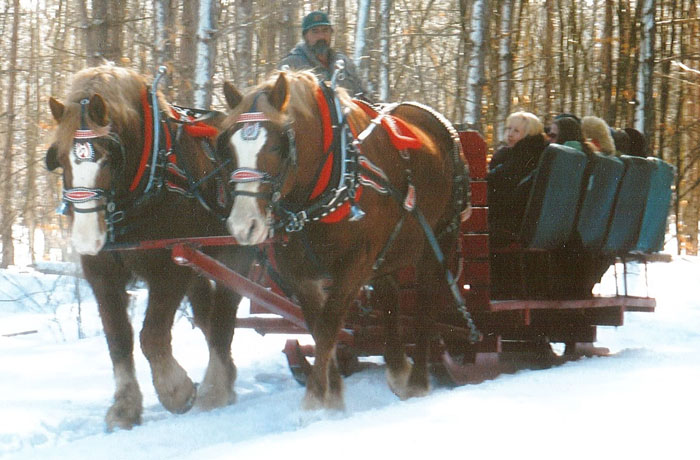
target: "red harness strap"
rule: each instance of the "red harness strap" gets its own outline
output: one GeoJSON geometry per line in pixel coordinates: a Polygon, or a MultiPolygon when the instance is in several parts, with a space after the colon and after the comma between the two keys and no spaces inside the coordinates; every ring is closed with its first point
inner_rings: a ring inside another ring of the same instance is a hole
{"type": "MultiPolygon", "coordinates": [[[[399,150],[412,149],[417,149],[421,147],[423,143],[418,138],[410,127],[401,119],[388,114],[381,118],[381,124],[390,137],[393,146],[399,150]]],[[[366,103],[359,100],[353,100],[372,120],[380,114],[376,110],[366,103]]]]}
{"type": "Polygon", "coordinates": [[[138,186],[143,176],[152,150],[153,136],[152,115],[150,106],[148,102],[148,95],[145,87],[142,89],[141,96],[141,101],[144,117],[144,143],[141,158],[137,172],[129,188],[129,191],[134,191],[138,186]]]}

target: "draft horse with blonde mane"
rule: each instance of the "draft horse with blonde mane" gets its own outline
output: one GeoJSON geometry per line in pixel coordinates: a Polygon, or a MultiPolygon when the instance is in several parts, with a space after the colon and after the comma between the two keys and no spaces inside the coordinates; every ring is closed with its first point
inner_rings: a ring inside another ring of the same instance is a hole
{"type": "MultiPolygon", "coordinates": [[[[182,413],[194,406],[205,410],[233,403],[235,396],[233,389],[236,371],[230,352],[239,295],[197,276],[192,270],[174,264],[167,249],[116,252],[104,250],[105,245],[169,238],[197,237],[226,234],[224,220],[230,207],[222,176],[212,152],[207,153],[207,135],[212,141],[217,132],[211,125],[174,123],[187,119],[189,115],[168,104],[157,89],[157,80],[150,89],[144,77],[128,69],[106,65],[84,69],[75,75],[65,103],[50,98],[50,109],[57,123],[55,139],[47,153],[46,164],[50,170],[61,167],[63,171],[63,197],[71,223],[71,241],[80,256],[84,273],[96,297],[111,359],[116,387],[113,403],[106,415],[107,428],[130,428],[142,421],[142,396],[135,374],[133,353],[134,337],[127,310],[127,284],[134,275],[145,279],[149,292],[147,309],[140,336],[141,347],[151,367],[153,383],[160,401],[170,412],[182,413]],[[204,333],[209,349],[209,361],[203,381],[198,389],[172,355],[171,330],[177,309],[185,295],[190,299],[195,323],[204,333]]],[[[251,259],[248,248],[233,247],[210,250],[211,254],[238,271],[245,273],[251,259]]]]}
{"type": "Polygon", "coordinates": [[[429,390],[428,360],[432,306],[439,305],[438,297],[455,292],[454,279],[446,279],[445,254],[454,254],[458,226],[469,211],[468,172],[454,127],[434,110],[414,102],[388,106],[378,112],[362,102],[350,100],[342,89],[336,91],[307,72],[281,72],[244,96],[228,82],[223,89],[231,109],[217,141],[218,155],[234,157],[234,169],[230,176],[231,192],[236,199],[226,225],[240,244],[256,245],[265,242],[274,231],[274,256],[281,276],[300,305],[315,342],[315,361],[307,379],[303,408],[343,409],[342,381],[334,352],[347,311],[363,285],[372,280],[380,280],[402,267],[414,265],[419,288],[413,363],[406,357],[396,321],[396,312],[388,313],[385,357],[388,384],[401,399],[427,394],[429,390]]]}

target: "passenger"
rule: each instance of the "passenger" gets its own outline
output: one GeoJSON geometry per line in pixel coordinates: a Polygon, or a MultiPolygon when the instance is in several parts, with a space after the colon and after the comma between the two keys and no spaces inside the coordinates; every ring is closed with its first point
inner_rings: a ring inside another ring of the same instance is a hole
{"type": "Polygon", "coordinates": [[[311,70],[325,81],[330,81],[335,69],[335,63],[339,60],[343,61],[345,69],[344,79],[338,81],[338,85],[346,88],[352,97],[367,97],[366,91],[358,76],[354,63],[344,54],[331,48],[331,41],[333,30],[329,17],[326,13],[319,11],[313,11],[303,18],[302,25],[302,34],[303,40],[294,47],[280,62],[278,67],[281,69],[286,66],[293,70],[311,70]]]}
{"type": "Polygon", "coordinates": [[[645,157],[647,156],[647,142],[645,136],[639,131],[633,128],[625,128],[624,130],[629,137],[630,141],[630,155],[634,156],[645,157]]]}
{"type": "Polygon", "coordinates": [[[588,144],[592,151],[602,153],[608,155],[615,155],[616,151],[613,139],[610,133],[610,128],[604,120],[598,117],[592,116],[585,116],[581,122],[581,128],[583,139],[588,144]]]}
{"type": "Polygon", "coordinates": [[[627,132],[621,129],[617,129],[611,128],[612,134],[613,139],[616,150],[619,155],[631,155],[630,138],[627,132]]]}
{"type": "Polygon", "coordinates": [[[520,224],[523,218],[533,177],[533,173],[537,166],[541,155],[547,145],[542,124],[535,114],[527,112],[514,112],[506,120],[506,145],[498,150],[494,155],[489,166],[490,170],[487,177],[489,188],[489,223],[492,230],[492,242],[497,245],[504,244],[514,239],[518,233],[520,224]]]}
{"type": "Polygon", "coordinates": [[[590,150],[585,144],[582,136],[580,123],[578,122],[576,118],[566,116],[564,117],[555,117],[549,128],[548,136],[551,142],[571,147],[589,154],[590,150]]]}

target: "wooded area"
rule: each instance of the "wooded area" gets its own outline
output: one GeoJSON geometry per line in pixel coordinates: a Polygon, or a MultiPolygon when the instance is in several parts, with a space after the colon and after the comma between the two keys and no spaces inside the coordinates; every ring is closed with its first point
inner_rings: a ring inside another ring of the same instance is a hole
{"type": "Polygon", "coordinates": [[[502,139],[505,116],[520,109],[537,113],[546,124],[559,112],[602,116],[612,127],[635,127],[647,135],[651,154],[677,166],[672,223],[679,237],[679,252],[697,255],[700,208],[700,24],[697,0],[330,0],[278,2],[267,0],[0,0],[0,53],[7,57],[0,64],[0,130],[2,165],[0,196],[1,266],[44,260],[64,260],[70,257],[65,219],[55,214],[61,195],[60,175],[47,173],[43,161],[53,123],[47,104],[49,96],[64,97],[70,77],[81,68],[108,60],[152,76],[163,63],[171,72],[162,87],[171,101],[189,107],[224,109],[222,82],[229,79],[242,89],[263,79],[301,38],[300,23],[303,15],[318,8],[329,12],[335,27],[334,47],[353,57],[375,101],[415,100],[435,107],[453,122],[479,130],[493,147],[502,139]],[[30,261],[16,261],[15,247],[30,255],[30,261]]]}

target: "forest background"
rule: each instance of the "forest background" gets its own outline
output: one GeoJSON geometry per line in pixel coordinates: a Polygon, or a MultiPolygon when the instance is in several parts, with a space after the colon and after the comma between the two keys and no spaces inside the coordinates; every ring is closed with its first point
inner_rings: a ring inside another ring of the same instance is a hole
{"type": "Polygon", "coordinates": [[[677,167],[671,225],[678,238],[678,253],[697,254],[700,201],[700,24],[697,0],[318,0],[0,0],[0,93],[0,208],[1,266],[74,258],[67,243],[67,220],[55,214],[61,198],[61,175],[45,171],[44,157],[54,124],[48,109],[48,96],[64,98],[71,76],[84,67],[109,61],[153,76],[161,64],[170,70],[161,87],[172,102],[189,107],[224,110],[222,83],[227,79],[243,89],[262,80],[301,38],[300,22],[304,14],[319,8],[328,12],[334,25],[334,47],[352,56],[375,101],[413,100],[433,106],[459,126],[479,130],[492,148],[502,140],[504,119],[513,110],[530,110],[548,124],[558,112],[601,116],[614,128],[635,127],[645,133],[650,144],[647,154],[659,157],[677,167]]]}

